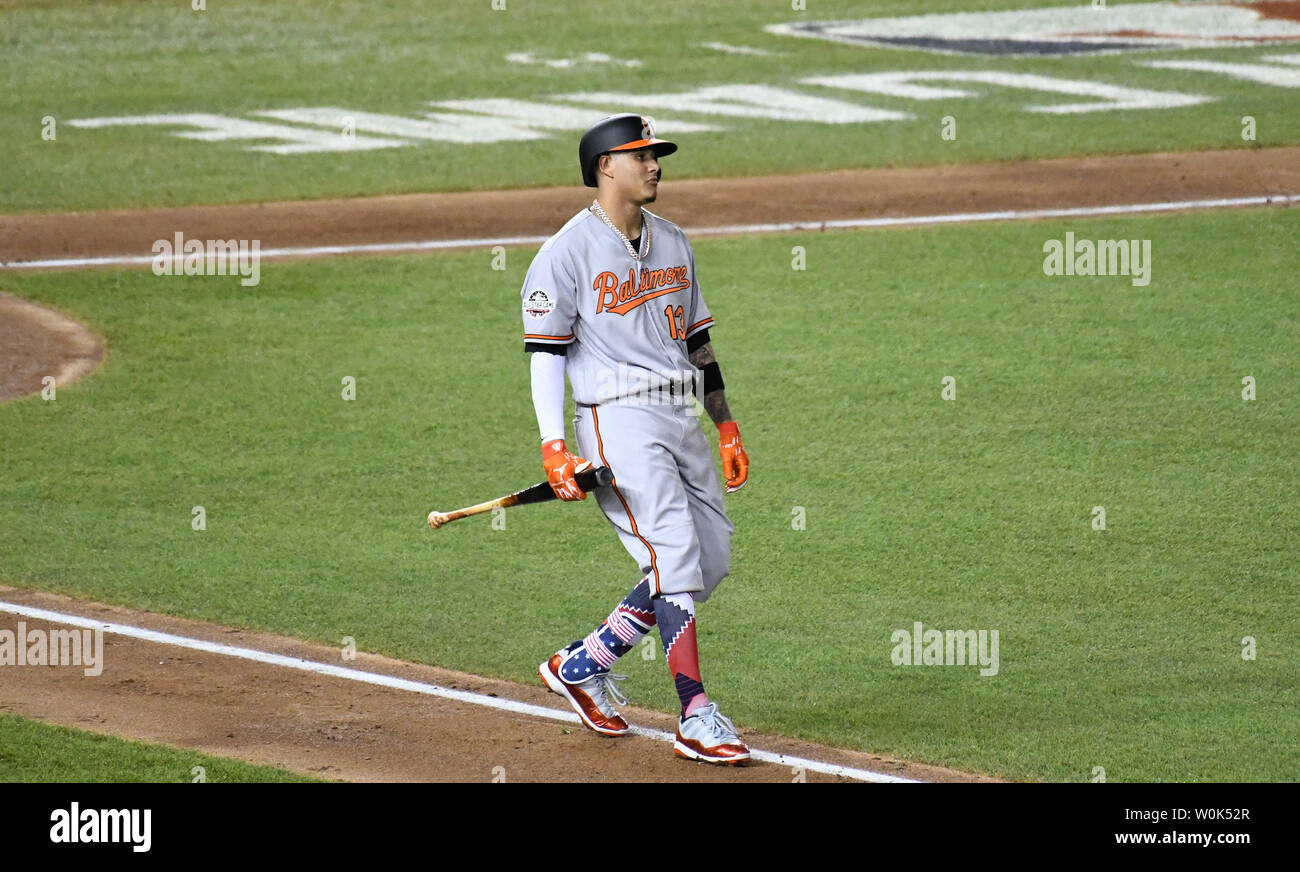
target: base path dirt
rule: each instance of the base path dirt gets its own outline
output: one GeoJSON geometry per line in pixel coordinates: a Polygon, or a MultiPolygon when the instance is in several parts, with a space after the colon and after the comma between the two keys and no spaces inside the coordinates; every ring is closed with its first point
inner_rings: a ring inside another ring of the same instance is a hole
{"type": "Polygon", "coordinates": [[[85,327],[59,313],[0,292],[0,337],[4,338],[0,350],[0,402],[19,396],[38,392],[49,384],[55,391],[80,379],[96,367],[103,359],[104,347],[101,339],[85,327]],[[45,378],[53,378],[53,383],[45,382],[45,378]]]}
{"type": "MultiPolygon", "coordinates": [[[[356,781],[490,781],[503,775],[507,782],[582,781],[791,782],[798,775],[788,766],[760,762],[736,768],[710,766],[677,758],[668,743],[638,736],[605,739],[580,726],[417,693],[105,633],[102,674],[90,676],[77,666],[10,666],[0,670],[0,710],[50,723],[177,746],[333,779],[356,781]]],[[[541,686],[519,685],[358,652],[354,661],[342,662],[341,650],[276,636],[84,602],[46,593],[0,586],[1,601],[423,682],[568,711],[564,704],[541,686]]],[[[745,739],[754,747],[786,755],[932,782],[991,779],[744,730],[745,739]]],[[[622,706],[629,723],[673,733],[676,719],[663,713],[622,706]]],[[[29,632],[61,627],[0,610],[0,627],[14,632],[22,619],[29,632]]],[[[840,780],[808,770],[807,781],[840,780]]],[[[188,780],[188,771],[177,773],[177,780],[188,780]]]]}
{"type": "MultiPolygon", "coordinates": [[[[665,184],[654,211],[686,228],[709,228],[741,224],[799,222],[1159,202],[1300,193],[1300,147],[1261,149],[1245,147],[1236,150],[1052,159],[1019,162],[777,175],[758,178],[672,180],[672,159],[665,160],[665,184]]],[[[350,199],[76,213],[0,216],[0,263],[118,255],[150,255],[155,240],[172,240],[178,232],[191,239],[259,240],[261,249],[549,235],[593,198],[592,188],[568,187],[506,191],[408,195],[350,199]]]]}

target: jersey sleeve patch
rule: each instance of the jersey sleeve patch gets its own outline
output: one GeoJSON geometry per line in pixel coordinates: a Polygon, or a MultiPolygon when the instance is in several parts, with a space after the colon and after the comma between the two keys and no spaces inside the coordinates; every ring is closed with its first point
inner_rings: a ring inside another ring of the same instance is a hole
{"type": "Polygon", "coordinates": [[[556,303],[543,289],[538,289],[531,292],[524,302],[523,312],[527,317],[537,320],[543,319],[555,309],[556,303]]]}
{"type": "Polygon", "coordinates": [[[528,270],[521,292],[521,319],[525,341],[535,341],[549,343],[564,343],[574,341],[575,326],[578,319],[576,304],[576,285],[566,257],[555,251],[544,248],[534,259],[528,270]]]}

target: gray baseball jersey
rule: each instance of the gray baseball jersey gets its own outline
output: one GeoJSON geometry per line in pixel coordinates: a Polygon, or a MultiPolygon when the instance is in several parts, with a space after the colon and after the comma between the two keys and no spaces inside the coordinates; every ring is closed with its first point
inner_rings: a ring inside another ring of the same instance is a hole
{"type": "Polygon", "coordinates": [[[714,323],[699,291],[692,250],[679,227],[646,211],[639,254],[649,253],[641,263],[632,258],[618,234],[586,208],[543,245],[528,272],[522,291],[525,343],[567,345],[565,366],[577,405],[574,431],[580,455],[613,471],[613,484],[594,493],[600,506],[652,586],[653,594],[688,593],[703,602],[729,571],[732,524],[725,511],[720,480],[690,392],[700,386],[687,352],[687,338],[714,323]]]}
{"type": "Polygon", "coordinates": [[[522,291],[525,342],[568,346],[566,368],[576,403],[593,404],[611,402],[644,392],[671,388],[695,377],[686,349],[687,338],[714,323],[699,291],[691,246],[678,226],[646,211],[639,254],[651,249],[644,261],[634,261],[615,232],[587,208],[572,218],[543,245],[529,268],[522,291]]]}

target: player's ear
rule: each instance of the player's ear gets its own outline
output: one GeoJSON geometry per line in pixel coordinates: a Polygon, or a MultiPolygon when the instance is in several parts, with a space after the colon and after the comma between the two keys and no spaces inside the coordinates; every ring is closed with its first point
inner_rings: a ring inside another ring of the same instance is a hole
{"type": "Polygon", "coordinates": [[[609,153],[603,153],[597,157],[597,174],[612,179],[613,175],[612,165],[613,161],[613,155],[609,153]]]}

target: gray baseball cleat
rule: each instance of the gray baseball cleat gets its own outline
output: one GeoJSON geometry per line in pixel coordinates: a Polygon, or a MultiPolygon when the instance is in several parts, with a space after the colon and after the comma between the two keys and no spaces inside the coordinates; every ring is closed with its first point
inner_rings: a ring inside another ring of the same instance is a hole
{"type": "Polygon", "coordinates": [[[709,703],[696,711],[693,715],[679,720],[674,750],[678,755],[686,758],[715,764],[730,765],[745,763],[750,759],[749,749],[740,739],[731,720],[721,714],[716,703],[709,703]]]}

